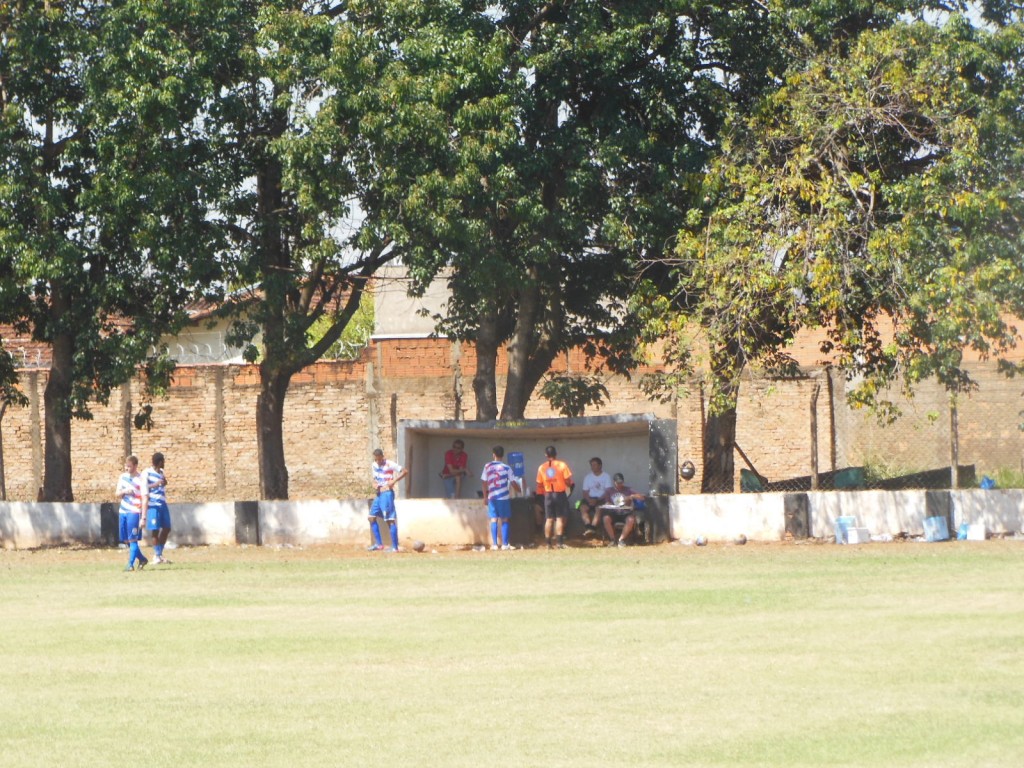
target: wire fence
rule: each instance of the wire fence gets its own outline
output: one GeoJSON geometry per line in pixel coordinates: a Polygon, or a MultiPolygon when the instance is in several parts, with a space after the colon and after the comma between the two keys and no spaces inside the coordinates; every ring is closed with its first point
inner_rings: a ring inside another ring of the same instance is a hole
{"type": "Polygon", "coordinates": [[[982,370],[982,387],[977,394],[957,400],[940,390],[922,389],[916,396],[901,403],[900,417],[885,421],[866,411],[853,409],[846,402],[842,381],[821,377],[799,383],[755,382],[746,411],[739,414],[732,454],[734,472],[717,482],[695,459],[692,479],[687,480],[686,456],[681,454],[680,484],[682,492],[794,492],[872,489],[892,491],[962,488],[1024,488],[1024,432],[1021,425],[1024,395],[1018,382],[984,374],[982,370]]]}
{"type": "MultiPolygon", "coordinates": [[[[793,492],[859,490],[869,489],[882,490],[909,490],[963,488],[979,487],[986,476],[979,477],[976,465],[958,465],[955,484],[950,466],[888,476],[886,472],[873,465],[862,465],[821,472],[817,474],[793,477],[773,481],[755,471],[745,467],[739,470],[739,483],[729,490],[738,489],[742,492],[793,492]]],[[[1013,487],[1021,487],[1020,479],[1013,479],[1013,487]]],[[[993,483],[999,483],[993,478],[987,478],[993,483]]],[[[997,487],[987,482],[985,487],[997,487]]]]}

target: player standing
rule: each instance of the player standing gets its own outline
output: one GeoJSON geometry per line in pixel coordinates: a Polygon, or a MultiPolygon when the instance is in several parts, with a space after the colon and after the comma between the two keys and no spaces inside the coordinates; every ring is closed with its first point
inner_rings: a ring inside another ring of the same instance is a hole
{"type": "Polygon", "coordinates": [[[511,467],[503,462],[504,450],[502,446],[498,445],[492,449],[493,460],[485,465],[481,476],[484,502],[488,507],[492,540],[491,550],[510,550],[509,535],[509,524],[511,509],[510,491],[514,488],[517,493],[522,490],[512,471],[511,467]],[[501,539],[503,543],[499,545],[499,522],[500,520],[501,539]]]}
{"type": "Polygon", "coordinates": [[[378,520],[382,518],[388,524],[391,541],[391,552],[399,552],[394,486],[407,475],[407,470],[395,462],[386,459],[382,450],[378,448],[373,451],[374,461],[372,466],[373,480],[377,495],[370,508],[369,520],[373,541],[368,548],[369,551],[379,551],[384,549],[378,520]]]}
{"type": "Polygon", "coordinates": [[[148,504],[148,491],[144,475],[139,472],[137,456],[131,455],[126,458],[123,473],[118,480],[115,497],[120,501],[119,516],[119,539],[127,544],[129,549],[129,560],[125,570],[134,571],[136,560],[140,571],[150,562],[142,553],[139,544],[142,537],[141,517],[148,504]]]}
{"type": "Polygon", "coordinates": [[[164,473],[165,458],[161,452],[155,452],[152,457],[152,465],[145,473],[149,494],[146,527],[151,533],[154,550],[154,564],[170,564],[163,556],[164,547],[171,529],[171,519],[166,497],[166,491],[167,479],[164,473]]]}

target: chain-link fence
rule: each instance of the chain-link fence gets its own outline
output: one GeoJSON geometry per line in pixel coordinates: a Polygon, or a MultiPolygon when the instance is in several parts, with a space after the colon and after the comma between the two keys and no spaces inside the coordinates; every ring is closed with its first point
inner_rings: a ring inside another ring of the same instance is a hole
{"type": "Polygon", "coordinates": [[[817,476],[811,475],[787,478],[773,481],[746,467],[739,469],[739,489],[744,492],[789,492],[818,490],[823,491],[869,489],[885,490],[938,489],[978,487],[981,481],[975,465],[958,465],[956,485],[953,485],[951,467],[941,467],[922,471],[899,473],[889,476],[886,468],[869,465],[845,467],[841,469],[819,472],[817,476]]]}
{"type": "Polygon", "coordinates": [[[694,440],[689,457],[684,449],[680,455],[681,469],[689,458],[695,466],[692,480],[680,469],[681,492],[789,492],[864,489],[895,490],[969,488],[1024,488],[1024,431],[1020,428],[1024,397],[1020,381],[1004,377],[994,368],[979,365],[972,373],[979,386],[971,395],[953,398],[938,387],[921,386],[913,396],[895,400],[898,416],[885,420],[869,410],[852,408],[846,401],[847,383],[840,375],[824,371],[797,381],[752,380],[737,411],[736,434],[732,449],[733,470],[716,477],[704,467],[715,459],[705,446],[714,442],[704,432],[699,449],[694,440]]]}

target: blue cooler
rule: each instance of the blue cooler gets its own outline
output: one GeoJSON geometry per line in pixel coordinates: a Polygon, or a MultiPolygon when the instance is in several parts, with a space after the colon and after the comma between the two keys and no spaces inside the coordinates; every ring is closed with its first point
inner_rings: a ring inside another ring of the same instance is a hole
{"type": "Polygon", "coordinates": [[[518,480],[522,481],[525,476],[525,467],[524,456],[522,452],[510,452],[508,455],[508,460],[514,475],[518,480]]]}
{"type": "Polygon", "coordinates": [[[848,530],[856,526],[856,516],[840,516],[836,518],[835,529],[835,543],[840,544],[848,544],[848,530]]]}

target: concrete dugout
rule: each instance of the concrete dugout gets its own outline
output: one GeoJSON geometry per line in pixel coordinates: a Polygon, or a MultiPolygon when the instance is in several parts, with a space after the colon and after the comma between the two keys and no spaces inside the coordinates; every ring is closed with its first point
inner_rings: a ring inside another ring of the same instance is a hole
{"type": "MultiPolygon", "coordinates": [[[[469,458],[469,475],[463,484],[461,498],[477,498],[482,468],[491,459],[493,445],[503,445],[506,463],[511,452],[524,454],[526,494],[533,493],[537,468],[545,460],[544,447],[554,444],[561,459],[570,465],[578,488],[570,498],[571,506],[580,498],[580,487],[584,477],[590,472],[589,459],[596,456],[602,458],[604,470],[613,475],[620,471],[634,491],[649,494],[648,508],[654,542],[662,540],[668,535],[668,497],[677,493],[677,446],[675,421],[659,419],[650,414],[628,414],[611,416],[490,422],[403,420],[398,422],[398,459],[409,471],[409,479],[399,491],[399,498],[443,498],[444,492],[440,475],[445,453],[457,437],[462,440],[469,458]]],[[[524,502],[514,506],[514,530],[522,530],[522,521],[515,519],[529,514],[529,506],[524,502]]],[[[569,535],[578,535],[579,518],[570,516],[569,535]]]]}

